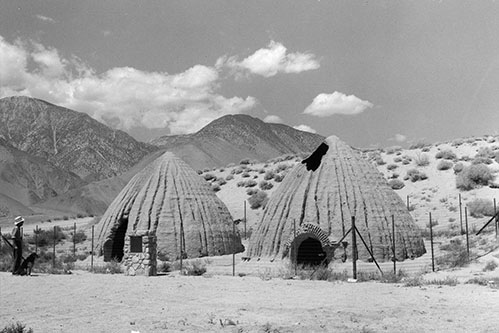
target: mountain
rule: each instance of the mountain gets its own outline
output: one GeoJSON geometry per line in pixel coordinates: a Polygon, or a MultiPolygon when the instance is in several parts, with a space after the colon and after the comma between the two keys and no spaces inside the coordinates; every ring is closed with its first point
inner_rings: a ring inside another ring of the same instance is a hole
{"type": "Polygon", "coordinates": [[[302,153],[311,151],[324,140],[323,136],[297,130],[286,125],[266,123],[259,119],[246,115],[227,115],[213,121],[196,133],[185,135],[164,136],[149,142],[154,145],[174,153],[195,169],[224,166],[230,163],[236,163],[247,158],[254,160],[264,161],[281,155],[302,153]]]}
{"type": "Polygon", "coordinates": [[[99,180],[115,176],[128,170],[145,156],[157,148],[147,144],[139,142],[124,132],[112,129],[84,114],[37,99],[19,96],[0,99],[0,137],[16,148],[27,153],[47,160],[59,168],[68,171],[73,172],[86,181],[99,180]]]}
{"type": "Polygon", "coordinates": [[[78,188],[86,184],[80,177],[73,173],[61,169],[42,158],[34,156],[16,149],[4,140],[0,138],[0,215],[31,214],[32,210],[29,207],[66,192],[73,189],[78,188]]]}

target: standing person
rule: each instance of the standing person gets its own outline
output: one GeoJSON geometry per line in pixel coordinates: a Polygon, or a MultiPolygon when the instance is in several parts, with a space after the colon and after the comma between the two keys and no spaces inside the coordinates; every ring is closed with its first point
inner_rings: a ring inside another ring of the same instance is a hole
{"type": "Polygon", "coordinates": [[[11,234],[12,236],[14,251],[14,260],[12,268],[12,275],[20,275],[20,268],[22,260],[22,245],[23,231],[22,227],[25,221],[23,217],[17,215],[14,222],[15,226],[11,234]]]}

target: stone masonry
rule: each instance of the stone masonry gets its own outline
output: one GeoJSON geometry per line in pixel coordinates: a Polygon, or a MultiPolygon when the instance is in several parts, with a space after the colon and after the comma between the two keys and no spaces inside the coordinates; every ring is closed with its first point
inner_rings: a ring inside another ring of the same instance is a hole
{"type": "Polygon", "coordinates": [[[157,272],[157,255],[156,236],[150,235],[148,231],[137,231],[127,235],[125,240],[124,255],[122,263],[124,267],[125,271],[124,270],[125,275],[134,276],[138,275],[149,276],[155,276],[157,272]],[[142,252],[130,252],[131,247],[130,242],[131,236],[139,236],[142,240],[142,252]]]}

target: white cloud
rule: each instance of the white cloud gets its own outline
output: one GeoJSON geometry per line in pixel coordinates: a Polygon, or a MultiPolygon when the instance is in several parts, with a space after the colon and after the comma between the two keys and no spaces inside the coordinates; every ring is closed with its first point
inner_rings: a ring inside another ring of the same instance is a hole
{"type": "Polygon", "coordinates": [[[283,121],[279,116],[275,115],[267,115],[263,120],[264,122],[269,123],[283,123],[283,121]]]}
{"type": "Polygon", "coordinates": [[[53,19],[49,17],[41,15],[36,15],[36,19],[37,18],[42,21],[50,23],[55,23],[57,22],[53,19]]]}
{"type": "Polygon", "coordinates": [[[373,107],[373,104],[367,101],[362,100],[353,95],[347,95],[336,91],[331,94],[322,93],[315,97],[312,103],[305,109],[303,113],[321,117],[327,117],[336,114],[353,115],[361,113],[367,109],[373,107]]]}
{"type": "Polygon", "coordinates": [[[299,73],[305,71],[317,69],[321,66],[312,53],[287,53],[287,48],[282,44],[272,40],[266,48],[262,48],[256,51],[251,55],[239,62],[236,56],[219,58],[216,65],[218,68],[225,66],[232,69],[235,73],[240,75],[249,73],[269,77],[274,76],[279,73],[299,73]]]}
{"type": "Polygon", "coordinates": [[[404,135],[400,134],[396,134],[393,139],[394,140],[397,142],[405,142],[407,139],[408,138],[404,135]]]}
{"type": "Polygon", "coordinates": [[[211,121],[226,114],[237,114],[252,108],[257,104],[256,99],[250,96],[243,98],[237,96],[228,98],[216,93],[219,83],[219,76],[216,68],[200,65],[196,65],[181,73],[171,74],[164,72],[148,72],[129,67],[112,68],[102,74],[96,74],[94,70],[74,56],[68,59],[62,57],[56,49],[45,47],[39,43],[17,41],[13,43],[6,42],[0,35],[0,97],[15,95],[25,95],[40,98],[55,104],[86,113],[98,120],[121,129],[128,129],[134,127],[159,128],[169,128],[172,133],[177,134],[195,132],[211,121]]]}
{"type": "Polygon", "coordinates": [[[317,131],[312,128],[311,127],[307,125],[302,124],[300,125],[294,126],[292,127],[298,130],[307,132],[312,133],[316,133],[317,131]]]}

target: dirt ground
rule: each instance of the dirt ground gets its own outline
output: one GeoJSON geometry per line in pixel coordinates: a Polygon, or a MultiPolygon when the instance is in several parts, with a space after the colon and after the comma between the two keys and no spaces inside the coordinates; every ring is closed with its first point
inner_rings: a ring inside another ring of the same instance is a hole
{"type": "Polygon", "coordinates": [[[3,326],[13,322],[20,321],[37,332],[208,332],[220,331],[228,332],[497,332],[499,328],[499,318],[496,313],[499,306],[499,291],[490,287],[465,284],[454,286],[443,286],[405,287],[401,284],[385,284],[377,282],[354,283],[273,279],[266,281],[258,277],[207,276],[195,277],[172,275],[152,277],[128,277],[123,275],[95,274],[83,271],[76,271],[71,275],[50,275],[40,274],[30,277],[13,276],[8,273],[0,273],[0,322],[3,326]]]}

